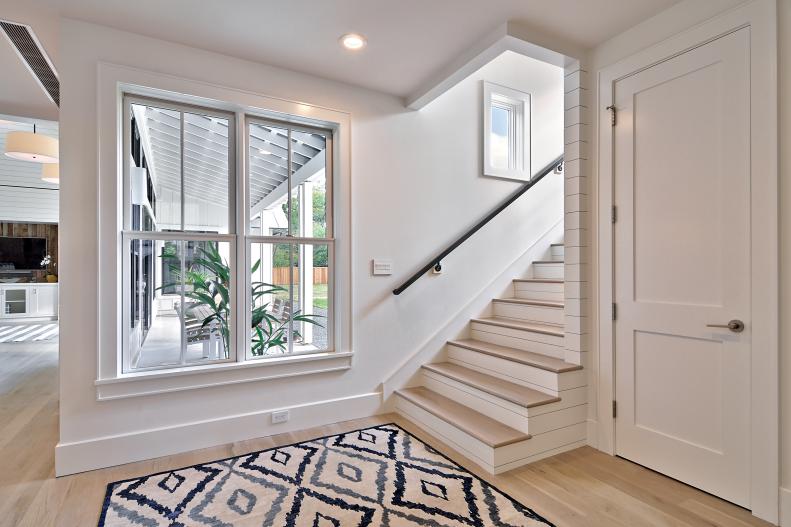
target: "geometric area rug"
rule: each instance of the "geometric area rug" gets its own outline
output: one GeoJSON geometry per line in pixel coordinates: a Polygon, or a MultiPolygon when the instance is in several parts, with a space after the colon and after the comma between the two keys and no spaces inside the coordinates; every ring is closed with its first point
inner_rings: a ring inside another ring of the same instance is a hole
{"type": "Polygon", "coordinates": [[[340,434],[109,484],[98,527],[136,526],[169,527],[213,526],[320,527],[405,526],[459,527],[464,526],[541,527],[552,526],[550,522],[466,470],[394,424],[386,424],[340,434]]]}

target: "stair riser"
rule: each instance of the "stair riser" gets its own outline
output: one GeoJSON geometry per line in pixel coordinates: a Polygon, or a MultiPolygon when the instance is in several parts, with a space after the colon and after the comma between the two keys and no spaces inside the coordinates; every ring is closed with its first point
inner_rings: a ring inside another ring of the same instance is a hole
{"type": "Polygon", "coordinates": [[[494,473],[495,469],[494,464],[495,455],[494,449],[477,439],[400,396],[396,395],[396,411],[400,414],[439,438],[450,446],[478,463],[489,472],[494,473]]]}
{"type": "Polygon", "coordinates": [[[495,474],[499,474],[513,469],[565,451],[580,447],[585,445],[587,436],[587,423],[583,421],[579,423],[542,434],[535,435],[522,446],[514,445],[513,449],[511,445],[498,449],[495,455],[495,474]],[[561,447],[557,445],[566,445],[561,447]]]}
{"type": "Polygon", "coordinates": [[[551,259],[560,261],[564,260],[565,250],[564,246],[551,246],[550,251],[551,259]]]}
{"type": "Polygon", "coordinates": [[[514,297],[523,299],[562,302],[564,301],[564,284],[560,283],[545,283],[523,282],[514,282],[514,297]]]}
{"type": "Polygon", "coordinates": [[[564,263],[535,263],[532,265],[533,271],[533,278],[546,279],[564,279],[564,263]]]}
{"type": "Polygon", "coordinates": [[[583,370],[560,373],[556,373],[513,361],[455,346],[449,344],[447,351],[449,361],[468,368],[542,391],[556,396],[562,391],[586,385],[586,379],[583,370]]]}
{"type": "Polygon", "coordinates": [[[423,371],[423,386],[428,388],[438,393],[517,430],[534,435],[543,433],[584,421],[587,417],[587,404],[584,402],[573,405],[561,401],[528,409],[473,387],[433,372],[423,371]],[[553,408],[543,413],[533,414],[537,409],[553,408]]]}
{"type": "Polygon", "coordinates": [[[527,440],[494,449],[483,443],[449,423],[435,416],[401,397],[396,396],[396,411],[403,416],[444,442],[450,447],[470,458],[492,474],[498,474],[562,451],[566,447],[559,447],[555,445],[565,445],[571,448],[583,445],[587,431],[586,423],[583,422],[535,436],[527,440]]]}
{"type": "Polygon", "coordinates": [[[564,322],[564,310],[561,308],[502,302],[493,302],[493,312],[495,316],[511,318],[525,321],[536,322],[546,324],[562,325],[564,322]]]}
{"type": "Polygon", "coordinates": [[[424,371],[422,381],[423,386],[470,408],[517,430],[528,433],[529,422],[526,409],[500,398],[473,388],[438,374],[424,371]]]}
{"type": "Polygon", "coordinates": [[[472,322],[471,327],[471,338],[481,341],[533,352],[563,359],[565,357],[564,338],[521,330],[472,322]]]}

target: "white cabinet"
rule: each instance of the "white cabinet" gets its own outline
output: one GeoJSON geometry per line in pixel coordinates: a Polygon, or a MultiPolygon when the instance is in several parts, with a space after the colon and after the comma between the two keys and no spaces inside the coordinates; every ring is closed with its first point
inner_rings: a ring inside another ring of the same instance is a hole
{"type": "Polygon", "coordinates": [[[35,310],[31,309],[30,311],[39,317],[53,317],[58,315],[58,291],[57,284],[38,284],[33,288],[33,300],[35,304],[35,310]]]}
{"type": "Polygon", "coordinates": [[[58,311],[58,284],[42,283],[32,283],[30,284],[0,284],[0,319],[33,318],[50,318],[57,317],[58,311]]]}
{"type": "Polygon", "coordinates": [[[31,289],[25,286],[4,286],[2,289],[2,312],[0,315],[4,318],[15,318],[28,316],[31,289]]]}

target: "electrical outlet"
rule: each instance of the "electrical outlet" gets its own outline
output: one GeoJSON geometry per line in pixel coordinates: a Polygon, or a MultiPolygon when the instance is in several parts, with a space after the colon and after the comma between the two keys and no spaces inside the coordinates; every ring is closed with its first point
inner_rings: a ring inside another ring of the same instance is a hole
{"type": "Polygon", "coordinates": [[[290,415],[288,410],[282,410],[278,411],[272,412],[271,417],[272,423],[275,424],[287,422],[289,419],[290,415]]]}

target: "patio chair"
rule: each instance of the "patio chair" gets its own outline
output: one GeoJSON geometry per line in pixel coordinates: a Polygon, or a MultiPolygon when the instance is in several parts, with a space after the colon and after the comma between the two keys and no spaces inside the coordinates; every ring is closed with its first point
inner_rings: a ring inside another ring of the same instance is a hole
{"type": "Polygon", "coordinates": [[[203,350],[202,357],[208,359],[221,359],[222,342],[220,333],[218,329],[218,324],[215,320],[203,327],[204,320],[213,314],[210,308],[203,304],[186,304],[186,309],[184,309],[180,302],[176,302],[174,307],[184,328],[186,340],[188,345],[192,343],[201,343],[203,350]]]}

